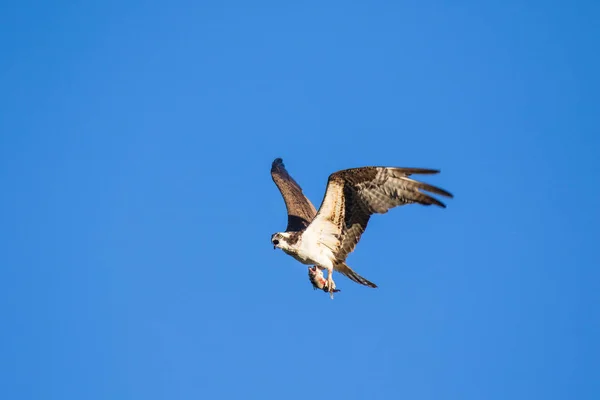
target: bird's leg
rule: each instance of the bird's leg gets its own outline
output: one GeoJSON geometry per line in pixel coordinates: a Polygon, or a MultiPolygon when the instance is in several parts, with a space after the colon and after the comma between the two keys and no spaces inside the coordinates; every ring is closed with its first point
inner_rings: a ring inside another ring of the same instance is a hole
{"type": "Polygon", "coordinates": [[[328,275],[327,282],[330,295],[331,299],[333,299],[334,295],[333,296],[335,289],[335,285],[332,278],[333,270],[333,268],[329,269],[328,267],[328,275]]]}

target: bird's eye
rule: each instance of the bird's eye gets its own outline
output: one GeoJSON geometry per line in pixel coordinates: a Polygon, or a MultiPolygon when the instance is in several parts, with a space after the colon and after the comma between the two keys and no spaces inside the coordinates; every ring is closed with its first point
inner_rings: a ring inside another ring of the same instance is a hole
{"type": "Polygon", "coordinates": [[[278,245],[279,243],[280,242],[276,239],[271,242],[275,245],[278,245]]]}

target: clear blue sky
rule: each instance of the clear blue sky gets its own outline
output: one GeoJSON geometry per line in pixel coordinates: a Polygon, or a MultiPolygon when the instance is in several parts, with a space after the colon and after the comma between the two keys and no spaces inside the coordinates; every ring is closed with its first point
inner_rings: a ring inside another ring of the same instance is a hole
{"type": "Polygon", "coordinates": [[[350,2],[177,1],[3,2],[0,8],[0,103],[0,399],[308,399],[600,399],[599,295],[600,55],[599,3],[594,1],[440,1],[350,2]],[[376,165],[440,168],[442,173],[427,180],[456,194],[446,209],[406,206],[374,218],[348,264],[381,287],[373,291],[338,276],[341,292],[334,300],[310,287],[304,266],[270,246],[270,234],[285,228],[285,206],[269,175],[270,163],[279,156],[318,207],[330,172],[349,167],[376,165]]]}

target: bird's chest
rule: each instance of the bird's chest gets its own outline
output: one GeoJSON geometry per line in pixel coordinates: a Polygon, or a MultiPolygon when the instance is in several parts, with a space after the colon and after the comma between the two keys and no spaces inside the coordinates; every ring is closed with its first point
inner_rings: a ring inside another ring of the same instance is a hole
{"type": "Polygon", "coordinates": [[[326,268],[331,266],[333,257],[332,251],[319,242],[311,240],[300,240],[295,254],[290,254],[300,262],[309,265],[318,265],[326,268]]]}

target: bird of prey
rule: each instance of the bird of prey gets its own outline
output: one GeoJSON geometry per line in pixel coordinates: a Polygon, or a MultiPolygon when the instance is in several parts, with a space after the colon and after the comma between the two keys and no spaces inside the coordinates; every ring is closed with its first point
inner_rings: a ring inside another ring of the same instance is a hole
{"type": "MultiPolygon", "coordinates": [[[[310,201],[303,193],[302,189],[298,184],[289,174],[285,167],[281,158],[278,158],[273,161],[271,169],[271,177],[278,188],[284,200],[286,206],[288,217],[286,232],[296,232],[301,231],[307,227],[317,214],[316,209],[310,201]]],[[[308,273],[309,279],[314,289],[319,289],[329,293],[329,285],[323,276],[323,272],[317,267],[308,268],[308,273]]],[[[340,291],[334,288],[334,292],[340,291]]]]}
{"type": "MultiPolygon", "coordinates": [[[[326,191],[319,209],[315,216],[311,218],[314,208],[307,199],[304,201],[298,200],[304,197],[300,188],[286,173],[288,179],[278,182],[275,177],[281,179],[281,175],[274,174],[273,178],[283,194],[288,212],[288,226],[285,232],[279,232],[272,235],[271,240],[274,248],[279,248],[303,264],[314,265],[320,270],[328,269],[327,287],[332,299],[335,287],[332,277],[334,269],[357,283],[373,288],[377,286],[357,273],[345,263],[347,256],[353,251],[366,228],[372,214],[385,214],[392,208],[403,205],[415,203],[427,206],[435,205],[445,209],[446,205],[426,192],[452,198],[452,194],[442,189],[410,178],[414,174],[438,174],[439,170],[420,168],[406,168],[375,166],[367,166],[338,171],[329,176],[326,191]],[[295,194],[286,199],[285,191],[290,191],[295,194]]],[[[276,159],[272,165],[275,170],[283,167],[281,159],[276,159]]]]}

